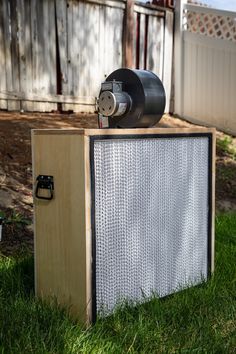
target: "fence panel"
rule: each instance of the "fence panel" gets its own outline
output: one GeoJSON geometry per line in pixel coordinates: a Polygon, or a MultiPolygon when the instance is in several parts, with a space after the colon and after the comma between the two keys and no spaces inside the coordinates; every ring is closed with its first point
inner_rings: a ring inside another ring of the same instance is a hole
{"type": "MultiPolygon", "coordinates": [[[[101,82],[105,80],[108,74],[124,65],[124,20],[126,4],[123,0],[29,0],[1,0],[0,5],[0,109],[34,111],[71,110],[78,112],[93,112],[95,108],[95,102],[101,82]]],[[[133,67],[152,70],[164,81],[164,85],[167,91],[167,110],[170,94],[173,12],[169,10],[162,10],[146,5],[134,4],[134,59],[133,67]]]]}
{"type": "Polygon", "coordinates": [[[165,112],[169,112],[171,92],[172,70],[172,59],[173,37],[173,11],[166,9],[162,11],[156,8],[146,6],[142,4],[136,4],[134,8],[135,12],[135,43],[134,48],[135,67],[139,69],[146,69],[154,72],[162,81],[165,88],[166,96],[166,103],[165,112]]]}
{"type": "Polygon", "coordinates": [[[236,84],[236,13],[207,8],[194,5],[184,4],[182,11],[182,38],[179,44],[181,49],[181,62],[176,70],[180,69],[181,76],[177,77],[176,88],[180,90],[176,96],[177,100],[176,105],[176,113],[188,119],[193,122],[215,126],[229,133],[236,134],[236,102],[235,98],[236,84]]]}

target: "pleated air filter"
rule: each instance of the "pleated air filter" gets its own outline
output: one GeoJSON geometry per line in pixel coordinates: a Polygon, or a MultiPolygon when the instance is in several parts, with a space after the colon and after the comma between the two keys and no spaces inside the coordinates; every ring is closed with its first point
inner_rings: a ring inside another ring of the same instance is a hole
{"type": "Polygon", "coordinates": [[[78,135],[72,133],[45,135],[35,132],[35,156],[41,159],[35,170],[35,177],[43,171],[54,178],[55,198],[46,204],[35,199],[36,221],[36,256],[37,292],[41,295],[54,294],[61,302],[72,305],[72,312],[78,314],[89,321],[94,320],[98,314],[103,315],[110,314],[120,304],[127,301],[136,304],[147,301],[154,295],[161,297],[171,294],[184,288],[198,284],[207,279],[213,268],[213,199],[214,175],[213,154],[214,130],[192,130],[150,129],[148,134],[144,134],[144,130],[84,130],[78,135]],[[63,186],[62,165],[53,161],[45,162],[43,150],[50,145],[50,151],[58,155],[60,143],[63,149],[61,156],[65,169],[65,178],[68,183],[68,190],[63,186]],[[49,242],[45,234],[45,222],[52,232],[49,242]],[[44,227],[39,221],[44,217],[44,227]],[[45,238],[47,247],[42,248],[45,238]],[[71,190],[73,197],[68,196],[71,190]]]}
{"type": "Polygon", "coordinates": [[[196,284],[207,278],[209,265],[208,248],[208,238],[209,179],[209,137],[171,137],[147,138],[143,137],[130,139],[94,140],[94,186],[95,190],[94,213],[94,236],[96,264],[94,270],[96,274],[96,310],[111,311],[119,303],[125,300],[137,302],[150,298],[154,294],[161,296],[168,295],[189,285],[196,284]]]}

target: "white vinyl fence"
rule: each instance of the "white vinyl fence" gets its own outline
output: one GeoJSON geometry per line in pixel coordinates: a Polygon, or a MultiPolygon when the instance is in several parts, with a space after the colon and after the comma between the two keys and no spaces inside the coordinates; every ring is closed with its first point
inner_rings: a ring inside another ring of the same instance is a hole
{"type": "Polygon", "coordinates": [[[236,135],[236,13],[225,11],[189,4],[179,1],[177,10],[176,27],[175,56],[175,113],[193,122],[217,127],[222,130],[230,133],[236,135]]]}

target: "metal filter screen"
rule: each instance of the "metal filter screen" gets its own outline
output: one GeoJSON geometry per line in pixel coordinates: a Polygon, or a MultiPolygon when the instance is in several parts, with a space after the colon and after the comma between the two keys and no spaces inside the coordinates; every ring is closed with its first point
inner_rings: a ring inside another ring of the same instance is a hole
{"type": "Polygon", "coordinates": [[[94,176],[95,192],[94,196],[95,246],[96,310],[110,313],[116,305],[125,300],[131,301],[135,303],[142,302],[155,294],[162,297],[188,286],[196,284],[207,278],[208,264],[208,191],[209,155],[209,137],[172,137],[120,139],[94,140],[94,176]]]}

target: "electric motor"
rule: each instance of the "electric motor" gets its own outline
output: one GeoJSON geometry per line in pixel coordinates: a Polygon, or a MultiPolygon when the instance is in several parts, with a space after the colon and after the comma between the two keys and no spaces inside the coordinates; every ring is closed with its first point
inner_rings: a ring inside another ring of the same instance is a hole
{"type": "Polygon", "coordinates": [[[164,88],[160,79],[152,72],[144,70],[118,69],[110,74],[107,78],[105,82],[102,83],[98,101],[99,115],[99,128],[131,128],[150,127],[156,124],[161,118],[164,112],[166,100],[164,88]]]}

